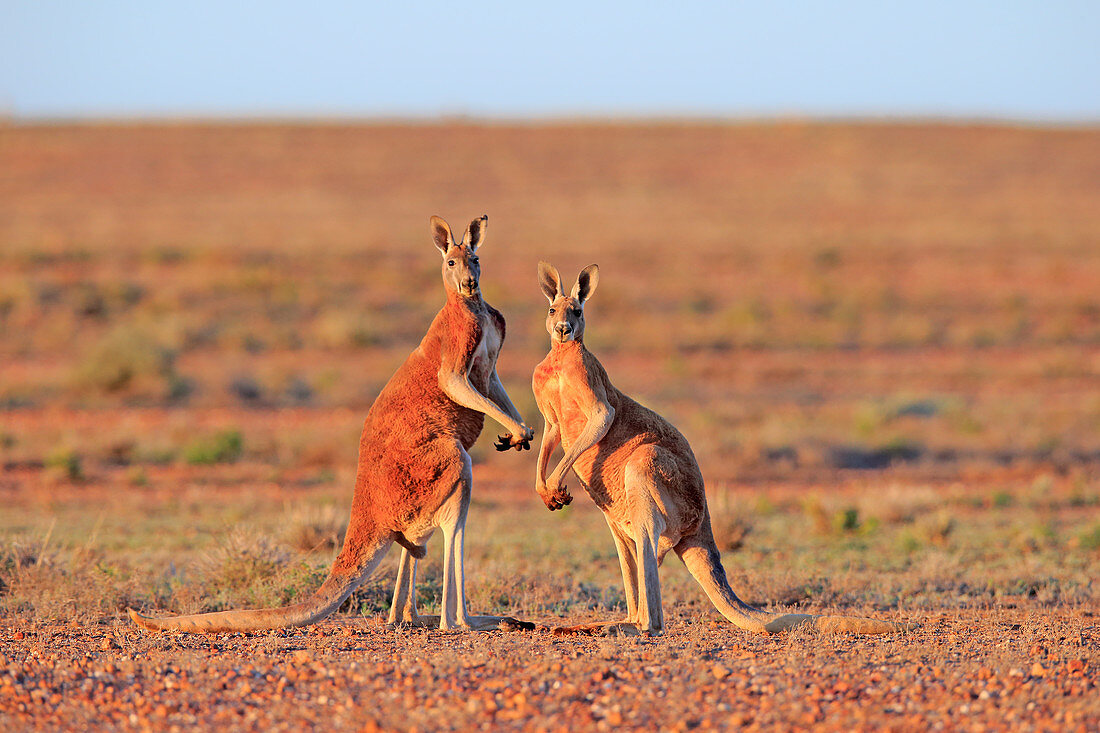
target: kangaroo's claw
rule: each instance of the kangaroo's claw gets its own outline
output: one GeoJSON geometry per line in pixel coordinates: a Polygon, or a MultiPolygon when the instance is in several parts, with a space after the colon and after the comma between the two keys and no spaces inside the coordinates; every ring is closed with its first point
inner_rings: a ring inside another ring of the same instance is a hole
{"type": "Polygon", "coordinates": [[[560,490],[548,498],[544,498],[544,502],[550,511],[561,509],[572,502],[573,496],[565,490],[560,490]]]}
{"type": "Polygon", "coordinates": [[[528,437],[513,443],[514,439],[512,434],[502,435],[498,435],[497,441],[494,445],[495,449],[500,452],[506,451],[514,448],[516,451],[531,450],[530,441],[528,437]]]}

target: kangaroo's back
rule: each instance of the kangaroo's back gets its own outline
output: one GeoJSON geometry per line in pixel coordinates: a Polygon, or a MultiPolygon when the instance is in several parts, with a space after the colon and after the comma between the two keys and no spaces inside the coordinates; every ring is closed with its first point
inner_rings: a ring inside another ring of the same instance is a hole
{"type": "MultiPolygon", "coordinates": [[[[450,299],[436,315],[421,342],[389,380],[368,412],[361,440],[360,462],[394,450],[413,461],[416,454],[408,449],[438,437],[457,437],[467,449],[477,440],[484,423],[484,414],[460,405],[445,394],[439,383],[439,375],[446,359],[470,366],[486,333],[482,321],[488,319],[488,305],[484,317],[464,303],[450,299]]],[[[470,379],[475,388],[484,391],[488,376],[484,371],[470,369],[470,379]]]]}
{"type": "Polygon", "coordinates": [[[475,443],[484,426],[484,414],[461,405],[449,397],[440,386],[439,377],[441,370],[449,368],[469,369],[470,381],[478,391],[484,391],[492,368],[481,370],[469,368],[476,360],[488,328],[495,328],[487,306],[482,310],[452,298],[436,315],[422,341],[390,379],[367,414],[360,441],[355,493],[352,511],[376,514],[378,523],[401,524],[401,518],[411,519],[424,503],[424,498],[440,491],[439,477],[455,462],[455,441],[467,450],[475,443]]]}

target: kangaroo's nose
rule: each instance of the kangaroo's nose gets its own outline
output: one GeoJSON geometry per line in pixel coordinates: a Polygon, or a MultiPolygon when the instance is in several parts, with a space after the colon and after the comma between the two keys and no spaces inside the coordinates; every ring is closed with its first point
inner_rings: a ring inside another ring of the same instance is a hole
{"type": "Polygon", "coordinates": [[[478,281],[474,278],[466,278],[464,285],[468,290],[472,290],[476,289],[478,285],[478,281]]]}
{"type": "Polygon", "coordinates": [[[564,335],[568,334],[571,330],[571,326],[566,322],[559,322],[555,327],[555,329],[559,334],[564,335]]]}

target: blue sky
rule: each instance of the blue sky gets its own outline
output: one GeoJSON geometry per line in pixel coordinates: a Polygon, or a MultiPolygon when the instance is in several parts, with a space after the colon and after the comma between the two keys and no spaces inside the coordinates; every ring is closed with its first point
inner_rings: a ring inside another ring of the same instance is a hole
{"type": "Polygon", "coordinates": [[[0,0],[0,113],[20,117],[241,116],[435,117],[442,114],[499,117],[582,116],[891,116],[1003,118],[1044,121],[1100,121],[1100,2],[976,2],[932,0],[902,3],[855,0],[832,2],[560,2],[553,4],[513,2],[420,3],[328,2],[82,2],[50,0],[0,0]]]}

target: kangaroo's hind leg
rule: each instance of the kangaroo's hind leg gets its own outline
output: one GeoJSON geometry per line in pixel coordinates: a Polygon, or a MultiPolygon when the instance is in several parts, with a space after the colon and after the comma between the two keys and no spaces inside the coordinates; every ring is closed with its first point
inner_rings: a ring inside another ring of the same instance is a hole
{"type": "Polygon", "coordinates": [[[625,623],[638,624],[638,567],[636,553],[636,544],[634,540],[613,522],[611,518],[605,515],[610,530],[614,539],[624,584],[624,594],[627,607],[627,615],[625,623]]]}
{"type": "Polygon", "coordinates": [[[636,622],[639,630],[655,636],[663,633],[664,623],[660,583],[658,568],[660,563],[659,542],[667,524],[660,505],[662,494],[660,480],[653,469],[653,459],[649,456],[639,456],[638,460],[632,461],[624,472],[624,482],[629,505],[631,533],[634,541],[637,570],[638,606],[636,622]]]}
{"type": "Polygon", "coordinates": [[[464,533],[472,486],[472,462],[465,450],[460,448],[462,465],[454,491],[441,508],[438,517],[444,540],[444,577],[439,629],[469,628],[476,630],[484,630],[502,627],[513,628],[533,629],[534,625],[527,622],[522,622],[510,617],[492,616],[472,616],[468,614],[465,595],[464,558],[464,533]]]}
{"type": "Polygon", "coordinates": [[[394,594],[388,620],[388,626],[435,627],[439,622],[439,615],[422,616],[418,614],[416,606],[416,595],[415,586],[418,561],[407,549],[402,548],[394,594]]]}

